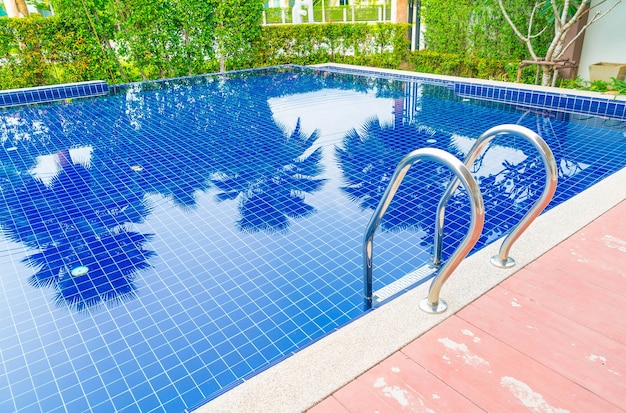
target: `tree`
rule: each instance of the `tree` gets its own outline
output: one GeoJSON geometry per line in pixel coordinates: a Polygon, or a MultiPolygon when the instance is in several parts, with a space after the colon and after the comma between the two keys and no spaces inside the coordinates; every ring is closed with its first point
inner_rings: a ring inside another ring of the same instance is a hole
{"type": "Polygon", "coordinates": [[[262,35],[261,20],[264,0],[231,0],[227,1],[221,0],[210,0],[213,12],[213,18],[215,42],[215,47],[220,63],[220,71],[224,72],[229,69],[246,67],[248,61],[254,61],[254,56],[262,35]]]}
{"type": "MultiPolygon", "coordinates": [[[[524,35],[510,17],[504,4],[504,0],[497,1],[505,18],[519,39],[524,42],[534,62],[555,62],[560,60],[566,52],[591,24],[595,23],[611,11],[622,0],[616,0],[614,4],[605,11],[596,11],[588,17],[587,21],[574,36],[566,37],[574,25],[591,12],[590,0],[537,0],[527,22],[527,34],[524,35]],[[536,16],[540,14],[550,14],[549,24],[554,24],[554,33],[549,46],[544,56],[539,56],[533,45],[533,40],[549,28],[548,24],[536,32],[533,27],[536,16]]],[[[541,65],[542,75],[542,85],[546,86],[556,81],[556,73],[552,65],[541,65]]],[[[607,0],[601,0],[599,4],[603,3],[607,0]]]]}
{"type": "Polygon", "coordinates": [[[3,0],[3,1],[8,17],[29,17],[29,12],[25,0],[3,0]]]}
{"type": "Polygon", "coordinates": [[[18,11],[22,18],[23,17],[28,17],[29,15],[29,13],[25,0],[15,0],[15,3],[18,11]]]}

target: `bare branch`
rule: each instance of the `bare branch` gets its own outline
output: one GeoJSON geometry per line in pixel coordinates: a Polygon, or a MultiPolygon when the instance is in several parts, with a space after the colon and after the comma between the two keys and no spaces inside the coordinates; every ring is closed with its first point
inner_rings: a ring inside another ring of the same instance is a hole
{"type": "MultiPolygon", "coordinates": [[[[581,36],[590,25],[596,22],[613,10],[617,5],[621,3],[621,0],[617,0],[609,9],[603,12],[599,11],[596,12],[590,21],[587,22],[583,27],[579,29],[578,33],[563,47],[560,53],[556,57],[557,59],[561,57],[568,48],[572,46],[577,39],[581,36]]],[[[583,12],[588,12],[590,8],[586,8],[588,9],[583,12]]],[[[605,1],[601,2],[604,3],[605,1]]]]}
{"type": "MultiPolygon", "coordinates": [[[[564,4],[563,5],[563,9],[561,13],[561,22],[567,22],[568,18],[569,10],[570,0],[565,0],[564,4]]],[[[583,9],[586,2],[591,0],[582,0],[580,6],[578,10],[583,9]]]]}
{"type": "Polygon", "coordinates": [[[535,2],[535,3],[532,10],[529,22],[528,29],[527,38],[530,39],[539,36],[546,29],[542,30],[539,34],[533,36],[532,33],[532,27],[534,23],[534,19],[536,12],[539,8],[540,7],[540,3],[539,2],[535,2]]]}
{"type": "Polygon", "coordinates": [[[555,16],[555,30],[558,30],[558,27],[562,26],[562,22],[559,14],[558,9],[556,5],[556,1],[555,0],[551,0],[551,4],[554,16],[555,16]]]}
{"type": "MultiPolygon", "coordinates": [[[[582,0],[575,14],[568,20],[566,22],[562,22],[562,26],[555,31],[555,35],[546,53],[546,59],[551,60],[555,59],[555,56],[561,56],[563,52],[562,48],[565,37],[570,29],[580,18],[586,11],[587,5],[591,0],[582,0]]],[[[569,7],[569,0],[565,0],[565,5],[569,7]]]]}
{"type": "Polygon", "coordinates": [[[498,3],[503,14],[506,20],[509,24],[515,33],[526,45],[533,60],[538,60],[537,56],[530,41],[530,39],[521,34],[521,33],[512,20],[506,10],[503,4],[503,0],[498,0],[498,3]]]}
{"type": "Polygon", "coordinates": [[[548,29],[548,27],[544,27],[541,31],[536,34],[531,36],[531,38],[535,38],[540,36],[542,34],[548,29]]]}
{"type": "Polygon", "coordinates": [[[623,0],[598,0],[598,3],[593,5],[594,8],[609,1],[613,3],[607,10],[594,12],[593,16],[589,15],[588,21],[574,32],[571,40],[567,39],[568,33],[581,19],[587,13],[591,14],[591,0],[536,0],[528,22],[528,28],[526,37],[521,33],[505,9],[504,0],[497,1],[506,20],[516,35],[526,46],[534,62],[543,62],[551,64],[540,65],[542,76],[542,84],[548,85],[551,77],[553,83],[556,79],[554,68],[550,62],[555,62],[561,59],[566,51],[580,38],[588,27],[599,20],[614,9],[623,0]],[[539,57],[534,53],[533,46],[531,41],[545,32],[552,25],[547,25],[538,34],[532,35],[536,18],[536,14],[540,7],[551,9],[554,16],[554,30],[552,40],[544,56],[539,57]],[[571,16],[570,9],[574,12],[571,16]]]}

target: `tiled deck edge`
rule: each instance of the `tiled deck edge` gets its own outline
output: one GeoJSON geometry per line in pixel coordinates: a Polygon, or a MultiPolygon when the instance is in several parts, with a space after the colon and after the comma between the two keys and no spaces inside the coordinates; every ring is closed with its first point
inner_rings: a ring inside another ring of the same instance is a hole
{"type": "Polygon", "coordinates": [[[517,266],[511,270],[501,270],[489,265],[489,258],[498,252],[499,241],[466,259],[454,273],[442,290],[442,297],[450,304],[447,313],[435,316],[422,313],[418,308],[418,301],[427,295],[428,285],[420,286],[333,333],[196,410],[198,413],[219,412],[279,412],[292,413],[306,410],[353,379],[476,299],[490,289],[570,236],[626,198],[626,167],[565,203],[554,208],[538,218],[512,249],[512,256],[517,260],[517,266]]]}
{"type": "Polygon", "coordinates": [[[68,99],[107,95],[109,91],[109,86],[105,81],[97,80],[92,81],[55,85],[19,89],[5,90],[0,91],[0,107],[7,107],[56,101],[68,99]]]}

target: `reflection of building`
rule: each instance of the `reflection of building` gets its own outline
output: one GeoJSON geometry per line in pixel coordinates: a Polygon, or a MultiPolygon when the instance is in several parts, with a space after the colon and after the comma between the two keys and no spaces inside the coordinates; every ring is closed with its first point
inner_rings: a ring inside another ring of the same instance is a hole
{"type": "Polygon", "coordinates": [[[290,0],[268,0],[265,4],[266,9],[267,8],[273,8],[277,7],[286,8],[290,6],[289,1],[290,0]]]}

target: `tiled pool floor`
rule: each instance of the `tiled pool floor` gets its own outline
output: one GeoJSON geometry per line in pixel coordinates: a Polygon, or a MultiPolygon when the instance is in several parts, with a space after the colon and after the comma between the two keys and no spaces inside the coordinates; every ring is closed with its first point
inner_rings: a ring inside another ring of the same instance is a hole
{"type": "Polygon", "coordinates": [[[626,298],[626,200],[622,202],[460,311],[334,393],[309,411],[315,413],[379,411],[384,412],[417,411],[431,412],[518,411],[566,412],[585,411],[623,412],[626,405],[626,320],[623,316],[626,298]]]}

